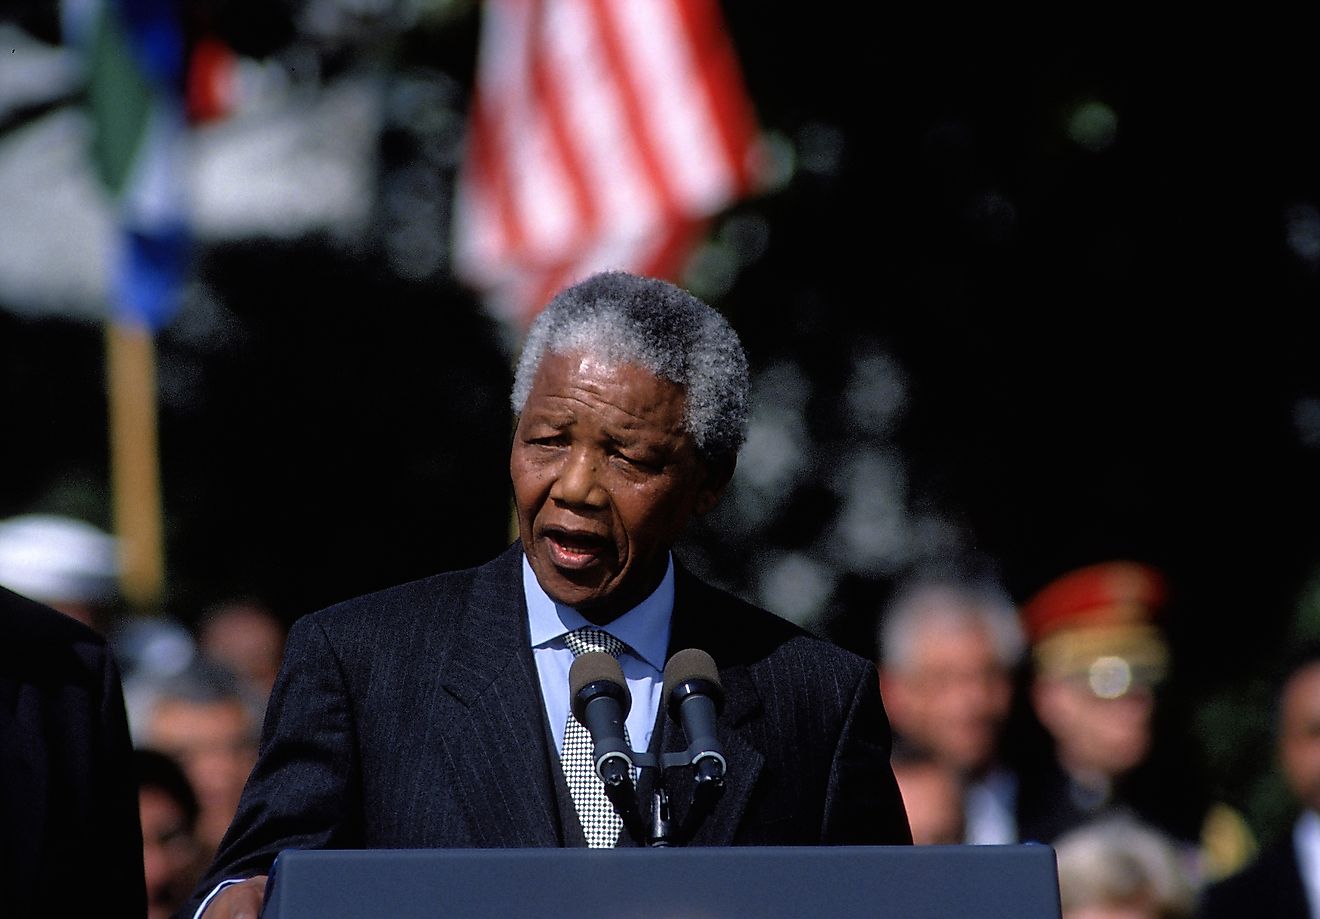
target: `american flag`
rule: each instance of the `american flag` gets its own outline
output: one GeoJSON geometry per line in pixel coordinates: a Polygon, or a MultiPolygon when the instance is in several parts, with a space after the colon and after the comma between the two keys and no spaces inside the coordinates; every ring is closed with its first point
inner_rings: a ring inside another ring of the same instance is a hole
{"type": "Polygon", "coordinates": [[[557,289],[595,271],[614,267],[675,280],[710,218],[755,188],[759,170],[757,122],[716,0],[487,0],[483,9],[482,32],[466,154],[458,182],[453,264],[459,276],[485,295],[489,308],[508,321],[525,326],[557,289]]]}

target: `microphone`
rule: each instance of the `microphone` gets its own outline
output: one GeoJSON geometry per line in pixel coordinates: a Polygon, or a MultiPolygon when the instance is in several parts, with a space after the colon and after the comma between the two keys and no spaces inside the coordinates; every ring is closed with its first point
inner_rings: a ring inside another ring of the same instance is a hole
{"type": "Polygon", "coordinates": [[[608,790],[631,782],[632,754],[625,739],[624,722],[631,705],[631,697],[619,663],[615,657],[603,651],[590,651],[577,656],[570,669],[569,680],[571,705],[574,716],[589,732],[593,742],[593,756],[596,771],[608,790]]]}
{"type": "Polygon", "coordinates": [[[714,660],[707,652],[694,648],[679,651],[671,657],[665,668],[664,681],[664,694],[667,699],[670,717],[680,722],[688,740],[687,754],[695,769],[698,786],[710,781],[721,783],[727,767],[717,736],[716,721],[723,702],[723,692],[714,660]]]}

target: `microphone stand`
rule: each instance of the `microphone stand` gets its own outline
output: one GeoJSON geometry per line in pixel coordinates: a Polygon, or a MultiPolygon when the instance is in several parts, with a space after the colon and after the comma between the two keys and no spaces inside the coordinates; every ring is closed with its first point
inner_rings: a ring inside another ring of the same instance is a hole
{"type": "Polygon", "coordinates": [[[656,769],[657,773],[652,793],[649,828],[643,837],[641,822],[637,815],[635,801],[631,800],[632,785],[630,781],[614,790],[606,783],[606,792],[633,838],[640,843],[645,839],[647,846],[660,848],[686,844],[695,833],[698,826],[714,809],[724,791],[724,768],[707,757],[696,762],[691,801],[680,826],[674,827],[665,775],[668,769],[693,766],[694,751],[689,751],[664,754],[658,757],[649,753],[633,752],[633,761],[639,768],[656,769]]]}
{"type": "Polygon", "coordinates": [[[647,844],[651,847],[668,847],[673,843],[668,794],[661,780],[657,779],[657,784],[652,796],[652,810],[651,829],[647,844]]]}
{"type": "Polygon", "coordinates": [[[611,770],[610,774],[603,778],[604,789],[607,797],[622,820],[625,829],[633,839],[640,840],[645,830],[637,810],[637,797],[630,770],[624,767],[611,770]]]}
{"type": "Polygon", "coordinates": [[[696,829],[713,810],[722,796],[724,789],[724,767],[708,758],[703,758],[697,762],[695,770],[692,799],[684,821],[683,829],[685,833],[695,834],[696,829]]]}

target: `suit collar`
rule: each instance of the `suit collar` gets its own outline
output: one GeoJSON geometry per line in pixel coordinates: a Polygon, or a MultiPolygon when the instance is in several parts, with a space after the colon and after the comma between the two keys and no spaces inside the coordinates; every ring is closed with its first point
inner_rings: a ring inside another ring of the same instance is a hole
{"type": "MultiPolygon", "coordinates": [[[[697,830],[693,842],[702,845],[727,845],[732,843],[764,763],[764,756],[752,746],[745,731],[747,723],[762,712],[762,703],[750,675],[750,661],[746,657],[746,639],[729,633],[724,607],[730,599],[699,580],[680,565],[676,569],[676,592],[670,654],[692,646],[706,651],[715,660],[724,694],[724,703],[717,722],[719,737],[728,766],[724,792],[716,809],[697,830]]],[[[681,819],[692,793],[691,769],[673,769],[666,777],[676,819],[681,819]]],[[[663,714],[662,750],[675,753],[686,748],[686,739],[681,727],[663,714]]],[[[649,797],[651,782],[645,782],[643,792],[649,797]]]]}
{"type": "Polygon", "coordinates": [[[456,639],[441,670],[441,688],[460,704],[450,707],[450,727],[440,733],[477,846],[529,847],[558,845],[560,836],[557,802],[549,766],[551,759],[546,738],[544,710],[527,635],[526,611],[520,576],[521,544],[516,542],[500,556],[476,570],[456,628],[456,639]]]}
{"type": "Polygon", "coordinates": [[[749,672],[746,654],[746,636],[731,635],[722,608],[730,601],[725,595],[702,582],[679,564],[676,568],[675,611],[671,632],[669,655],[690,647],[700,648],[710,654],[716,663],[725,695],[724,705],[720,718],[720,726],[736,727],[761,709],[761,701],[749,672]]]}
{"type": "Polygon", "coordinates": [[[520,544],[516,543],[495,559],[475,570],[470,595],[464,604],[456,633],[458,637],[442,670],[444,688],[465,705],[471,706],[491,690],[493,684],[507,676],[510,669],[516,669],[522,650],[526,648],[526,612],[519,581],[520,544]]]}

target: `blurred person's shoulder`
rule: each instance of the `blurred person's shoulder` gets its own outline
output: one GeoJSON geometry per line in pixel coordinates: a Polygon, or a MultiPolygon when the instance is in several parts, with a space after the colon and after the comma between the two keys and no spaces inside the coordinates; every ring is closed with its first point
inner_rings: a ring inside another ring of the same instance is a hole
{"type": "Polygon", "coordinates": [[[1196,915],[1197,919],[1228,919],[1232,917],[1252,915],[1264,918],[1275,916],[1307,915],[1309,907],[1295,849],[1290,834],[1263,849],[1257,857],[1239,871],[1209,884],[1204,889],[1196,915]]]}
{"type": "Polygon", "coordinates": [[[33,673],[51,676],[71,668],[95,666],[98,670],[108,652],[105,638],[89,626],[41,603],[0,587],[0,634],[5,638],[0,643],[0,659],[4,664],[6,673],[33,673]]]}

